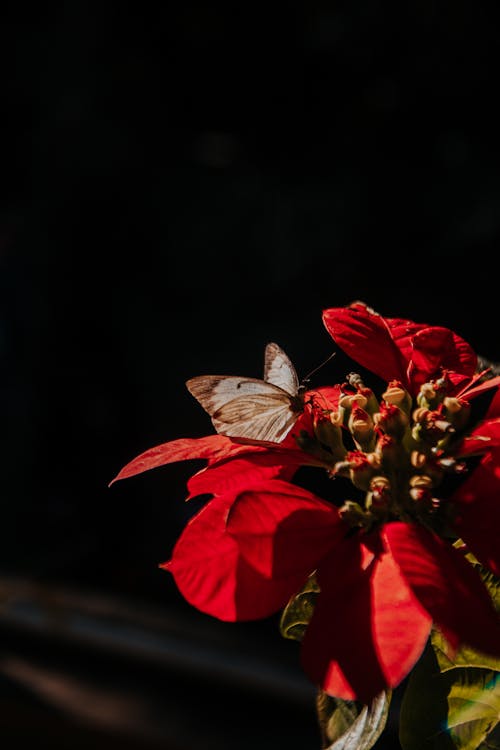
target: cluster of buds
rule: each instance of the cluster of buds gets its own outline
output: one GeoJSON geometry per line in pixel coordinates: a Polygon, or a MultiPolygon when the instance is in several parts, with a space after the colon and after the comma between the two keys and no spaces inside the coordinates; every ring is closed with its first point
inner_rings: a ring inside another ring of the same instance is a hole
{"type": "Polygon", "coordinates": [[[375,523],[395,519],[405,520],[418,519],[432,525],[442,524],[444,501],[439,496],[439,487],[445,475],[451,472],[463,472],[466,466],[454,457],[453,448],[470,415],[470,406],[465,400],[448,396],[450,382],[445,375],[438,380],[422,384],[414,403],[410,395],[399,381],[391,381],[379,401],[371,389],[367,388],[358,374],[350,374],[342,386],[337,410],[333,412],[324,410],[315,415],[314,426],[315,438],[302,447],[321,456],[332,478],[340,476],[349,478],[356,489],[364,493],[364,502],[346,501],[340,511],[345,520],[354,526],[372,527],[375,523]]]}

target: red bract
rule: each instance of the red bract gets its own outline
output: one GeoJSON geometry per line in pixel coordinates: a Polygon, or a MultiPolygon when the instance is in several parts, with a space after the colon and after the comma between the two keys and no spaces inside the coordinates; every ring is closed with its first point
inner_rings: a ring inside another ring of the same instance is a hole
{"type": "Polygon", "coordinates": [[[306,392],[306,408],[293,429],[282,443],[278,443],[232,438],[219,434],[196,438],[181,438],[164,443],[144,451],[125,465],[109,484],[168,464],[186,460],[205,459],[208,463],[207,467],[194,475],[188,483],[189,497],[201,494],[221,494],[230,489],[235,491],[249,486],[255,481],[280,475],[290,479],[300,465],[325,465],[323,461],[299,448],[296,441],[298,433],[313,435],[313,408],[327,412],[338,407],[339,387],[327,387],[306,392]]]}
{"type": "Polygon", "coordinates": [[[275,443],[271,446],[242,443],[219,434],[194,439],[184,438],[167,442],[145,451],[124,466],[110,484],[122,479],[131,477],[151,469],[184,460],[206,459],[208,463],[207,467],[196,473],[188,482],[189,498],[202,494],[211,494],[218,495],[230,489],[234,491],[244,488],[261,479],[285,475],[290,478],[299,465],[316,463],[310,456],[296,449],[288,449],[275,443]]]}
{"type": "Polygon", "coordinates": [[[461,644],[500,657],[500,622],[482,578],[463,553],[470,550],[485,568],[500,575],[499,529],[500,525],[500,379],[475,374],[477,358],[471,347],[451,330],[394,319],[384,319],[359,302],[350,307],[325,310],[323,319],[333,338],[353,359],[390,383],[379,401],[358,376],[339,379],[344,384],[307,392],[304,411],[284,441],[279,444],[213,435],[201,438],[173,440],[141,454],[122,469],[113,482],[174,461],[205,458],[207,466],[187,480],[188,498],[198,495],[213,496],[188,523],[163,568],[171,573],[185,599],[204,612],[225,621],[265,618],[283,609],[314,573],[320,590],[302,644],[302,663],[311,680],[333,696],[367,703],[381,690],[399,685],[420,657],[434,623],[444,633],[451,653],[461,644]],[[297,469],[306,464],[328,473],[334,491],[338,475],[352,479],[356,500],[320,497],[296,483],[297,469]],[[458,480],[450,490],[446,480],[451,475],[458,480]],[[451,542],[460,539],[467,545],[461,550],[451,542]]]}
{"type": "Polygon", "coordinates": [[[421,385],[440,374],[441,369],[452,370],[457,384],[467,380],[476,370],[477,356],[469,344],[452,331],[446,328],[415,323],[411,321],[395,318],[385,318],[376,313],[363,303],[357,302],[348,307],[326,309],[323,313],[323,322],[335,342],[354,360],[385,380],[400,380],[411,394],[415,395],[421,385]]]}
{"type": "Polygon", "coordinates": [[[190,520],[174,549],[172,558],[163,566],[172,573],[181,592],[187,600],[203,611],[227,621],[248,620],[266,617],[282,608],[288,600],[303,584],[308,574],[331,546],[333,540],[341,538],[346,530],[339,518],[337,510],[308,491],[281,480],[272,479],[247,491],[215,498],[190,520]]]}
{"type": "Polygon", "coordinates": [[[453,527],[479,561],[497,575],[500,575],[500,417],[480,423],[464,442],[463,454],[471,450],[482,453],[480,462],[452,496],[456,511],[453,527]]]}
{"type": "Polygon", "coordinates": [[[479,576],[459,552],[426,529],[405,523],[394,522],[371,534],[346,538],[317,571],[321,592],[303,643],[302,656],[304,667],[308,674],[330,694],[347,699],[359,699],[367,703],[384,688],[397,686],[417,661],[429,636],[432,621],[436,622],[454,645],[467,642],[495,654],[500,653],[498,618],[479,576]]]}
{"type": "Polygon", "coordinates": [[[163,566],[173,574],[182,595],[197,608],[222,620],[239,621],[266,617],[280,610],[302,586],[315,569],[321,592],[303,644],[303,665],[310,678],[333,696],[368,701],[385,687],[397,685],[406,676],[424,649],[433,620],[440,626],[454,648],[464,642],[500,657],[500,624],[481,579],[459,551],[429,531],[416,525],[393,522],[374,532],[353,532],[341,519],[337,509],[304,489],[275,478],[242,493],[215,498],[190,521],[175,547],[171,559],[163,566]]]}

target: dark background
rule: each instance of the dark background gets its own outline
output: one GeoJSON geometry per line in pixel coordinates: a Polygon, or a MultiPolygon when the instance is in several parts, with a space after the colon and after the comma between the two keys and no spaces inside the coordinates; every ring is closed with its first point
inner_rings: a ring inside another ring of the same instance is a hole
{"type": "MultiPolygon", "coordinates": [[[[184,504],[185,481],[200,463],[174,465],[107,487],[123,464],[147,448],[177,437],[205,435],[212,431],[209,419],[184,388],[186,378],[207,372],[261,376],[265,343],[273,339],[284,347],[303,376],[332,352],[331,340],[321,324],[321,310],[362,299],[384,315],[449,326],[463,336],[484,356],[498,360],[496,267],[500,234],[500,196],[497,99],[498,17],[496,3],[424,2],[261,4],[184,3],[159,5],[68,2],[33,8],[22,3],[4,6],[0,30],[2,123],[0,197],[0,402],[2,433],[2,539],[0,563],[7,612],[1,666],[15,657],[40,672],[5,669],[3,729],[13,746],[26,727],[25,716],[39,716],[38,739],[49,747],[95,747],[104,734],[109,747],[121,724],[68,712],[44,688],[54,670],[68,680],[136,685],[137,698],[165,713],[170,704],[179,724],[174,747],[230,747],[242,750],[265,734],[270,747],[317,748],[318,736],[306,684],[295,713],[271,691],[244,692],[244,669],[222,688],[208,670],[204,678],[185,663],[139,678],[123,653],[113,665],[91,651],[80,652],[68,629],[68,653],[61,653],[61,640],[11,615],[21,589],[28,609],[55,590],[90,597],[129,603],[131,612],[153,611],[171,620],[160,630],[195,631],[190,644],[217,641],[214,657],[227,664],[224,644],[233,642],[235,653],[267,657],[277,670],[287,668],[302,689],[297,646],[280,638],[275,617],[263,623],[227,625],[194,612],[180,597],[168,574],[159,569],[195,506],[184,504]],[[238,696],[238,710],[230,707],[229,695],[238,696]],[[177,702],[187,714],[180,720],[177,702]]],[[[151,747],[137,729],[136,747],[151,747]]]]}

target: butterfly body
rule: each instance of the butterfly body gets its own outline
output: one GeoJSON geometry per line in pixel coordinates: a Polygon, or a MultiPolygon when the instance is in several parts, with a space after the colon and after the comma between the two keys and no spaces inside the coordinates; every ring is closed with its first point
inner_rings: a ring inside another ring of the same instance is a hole
{"type": "Polygon", "coordinates": [[[217,432],[228,436],[275,442],[281,442],[293,426],[304,407],[303,390],[294,367],[287,355],[277,344],[271,342],[266,346],[264,362],[264,379],[237,376],[211,375],[194,377],[186,382],[187,388],[210,416],[217,432]]]}

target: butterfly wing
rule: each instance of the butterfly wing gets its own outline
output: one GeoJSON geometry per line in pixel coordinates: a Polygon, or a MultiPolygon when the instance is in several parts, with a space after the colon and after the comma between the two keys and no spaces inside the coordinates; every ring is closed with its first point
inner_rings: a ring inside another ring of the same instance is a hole
{"type": "Polygon", "coordinates": [[[280,389],[259,379],[237,376],[207,375],[192,378],[186,382],[187,388],[211,417],[226,404],[234,400],[244,397],[252,397],[261,393],[276,393],[280,389]]]}
{"type": "Polygon", "coordinates": [[[264,372],[264,380],[277,386],[293,396],[297,396],[299,389],[299,380],[294,367],[290,359],[279,345],[273,342],[267,344],[265,351],[264,372]]]}
{"type": "Polygon", "coordinates": [[[258,379],[235,376],[199,376],[186,381],[186,387],[210,416],[213,424],[218,433],[230,436],[278,442],[283,439],[292,427],[302,409],[300,399],[275,384],[258,379]]]}
{"type": "Polygon", "coordinates": [[[243,396],[227,403],[214,415],[212,419],[215,429],[220,433],[235,437],[243,437],[258,440],[276,442],[281,442],[295,423],[299,412],[295,409],[292,400],[285,391],[273,393],[263,393],[250,396],[243,396]]]}

